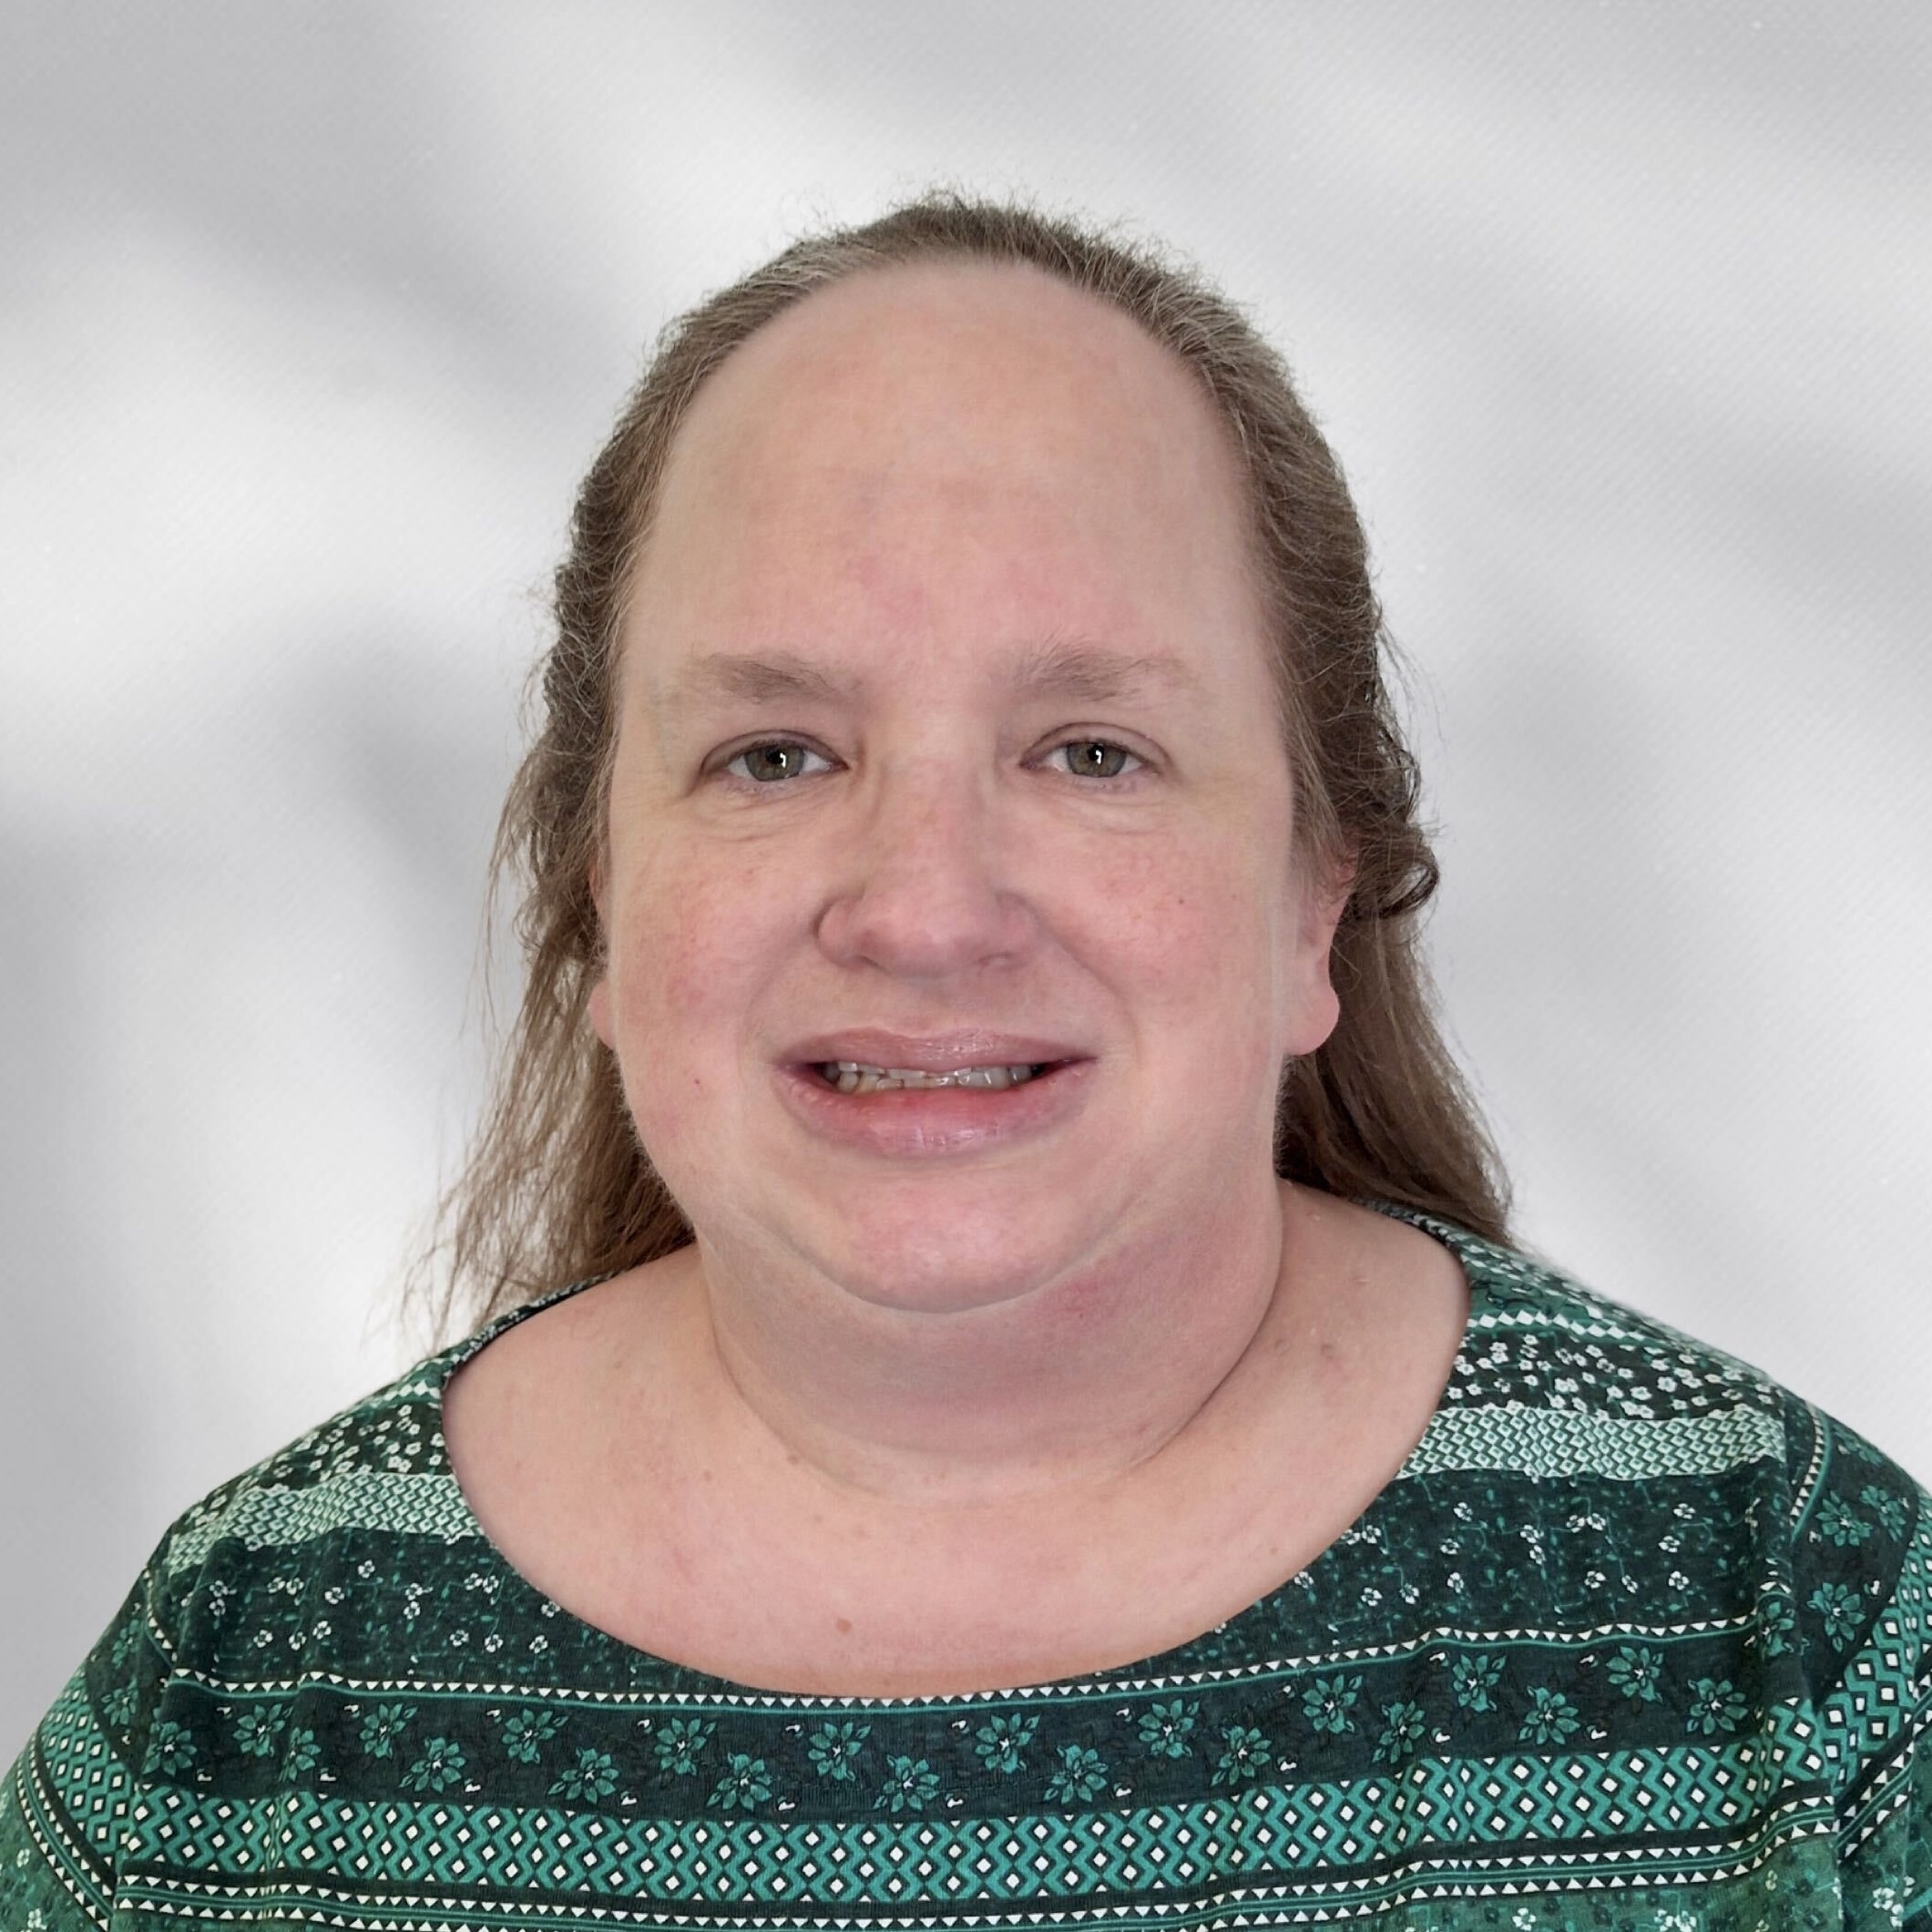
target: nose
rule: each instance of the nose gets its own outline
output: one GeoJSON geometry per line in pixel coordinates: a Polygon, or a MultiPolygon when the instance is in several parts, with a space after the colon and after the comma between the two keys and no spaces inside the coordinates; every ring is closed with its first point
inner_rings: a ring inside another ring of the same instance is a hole
{"type": "Polygon", "coordinates": [[[821,917],[818,938],[828,957],[841,966],[867,963],[907,980],[942,981],[1020,959],[1037,940],[1037,920],[1010,865],[1017,829],[1002,808],[992,775],[969,770],[959,757],[929,751],[882,772],[842,867],[841,887],[821,917]]]}

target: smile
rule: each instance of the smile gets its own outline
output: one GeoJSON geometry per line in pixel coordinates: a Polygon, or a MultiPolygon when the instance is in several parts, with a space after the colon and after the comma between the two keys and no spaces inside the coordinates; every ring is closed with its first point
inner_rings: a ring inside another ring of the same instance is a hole
{"type": "Polygon", "coordinates": [[[999,1090],[1026,1083],[1046,1071],[1052,1063],[966,1067],[943,1073],[870,1066],[864,1063],[835,1061],[817,1064],[820,1078],[843,1093],[883,1092],[899,1089],[956,1087],[999,1090]]]}

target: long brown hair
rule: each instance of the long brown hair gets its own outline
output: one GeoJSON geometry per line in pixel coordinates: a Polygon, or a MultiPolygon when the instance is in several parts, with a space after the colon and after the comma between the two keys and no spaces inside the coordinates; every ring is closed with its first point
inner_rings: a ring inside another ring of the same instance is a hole
{"type": "Polygon", "coordinates": [[[1152,249],[1024,207],[935,192],[867,223],[804,239],[672,322],[581,486],[568,552],[555,575],[555,639],[542,664],[536,736],[510,789],[497,833],[492,884],[519,874],[525,889],[516,927],[528,971],[520,1010],[468,1162],[441,1205],[444,1319],[456,1302],[477,1322],[555,1285],[643,1263],[690,1242],[693,1232],[635,1137],[613,1058],[588,1025],[585,1003],[600,969],[601,935],[589,880],[603,837],[614,727],[615,657],[632,563],[649,531],[667,451],[704,380],[759,328],[815,291],[865,271],[936,260],[1028,263],[1114,305],[1191,367],[1224,423],[1248,486],[1282,741],[1293,774],[1296,835],[1309,855],[1354,864],[1352,893],[1332,950],[1341,1021],[1320,1050],[1285,1065],[1277,1098],[1277,1173],[1342,1196],[1377,1198],[1429,1211],[1497,1240],[1506,1235],[1507,1190],[1498,1155],[1440,1032],[1419,944],[1418,917],[1439,876],[1419,812],[1419,780],[1383,681],[1384,638],[1361,523],[1333,454],[1295,394],[1283,363],[1225,298],[1152,249]]]}

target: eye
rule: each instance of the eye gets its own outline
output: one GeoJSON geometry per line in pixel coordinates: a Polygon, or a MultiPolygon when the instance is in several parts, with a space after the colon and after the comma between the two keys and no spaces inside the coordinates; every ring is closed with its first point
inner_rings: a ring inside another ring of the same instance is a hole
{"type": "Polygon", "coordinates": [[[771,785],[802,774],[803,758],[823,756],[797,741],[764,741],[745,748],[718,769],[730,773],[741,764],[746,765],[745,780],[762,785],[771,785]]]}
{"type": "MultiPolygon", "coordinates": [[[[824,756],[798,740],[767,740],[746,747],[717,769],[731,775],[737,783],[770,787],[808,774],[802,761],[824,756]]],[[[1123,761],[1132,760],[1137,767],[1145,768],[1146,761],[1128,748],[1114,741],[1099,739],[1073,739],[1051,748],[1046,756],[1069,752],[1075,754],[1072,763],[1062,766],[1068,773],[1104,786],[1128,782],[1139,772],[1122,771],[1123,761]]]]}
{"type": "Polygon", "coordinates": [[[1048,757],[1068,751],[1077,754],[1071,764],[1063,768],[1078,776],[1093,779],[1103,784],[1136,775],[1121,772],[1121,760],[1131,759],[1143,769],[1147,762],[1126,747],[1110,741],[1096,739],[1073,739],[1053,747],[1048,757]]]}

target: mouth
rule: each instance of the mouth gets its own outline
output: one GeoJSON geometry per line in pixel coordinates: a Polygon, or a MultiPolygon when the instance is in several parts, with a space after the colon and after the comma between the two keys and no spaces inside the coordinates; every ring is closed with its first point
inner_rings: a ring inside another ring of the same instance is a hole
{"type": "Polygon", "coordinates": [[[807,1063],[807,1069],[826,1086],[846,1095],[950,1089],[999,1092],[1029,1083],[1070,1062],[1061,1060],[1027,1063],[968,1065],[939,1073],[913,1068],[891,1068],[848,1060],[807,1063]]]}
{"type": "Polygon", "coordinates": [[[925,1069],[842,1060],[791,1061],[781,1065],[777,1091],[794,1120],[814,1137],[865,1158],[914,1161],[989,1153],[1063,1132],[1079,1118],[1091,1096],[1099,1061],[1087,1057],[1041,1061],[978,1063],[925,1069]]]}

